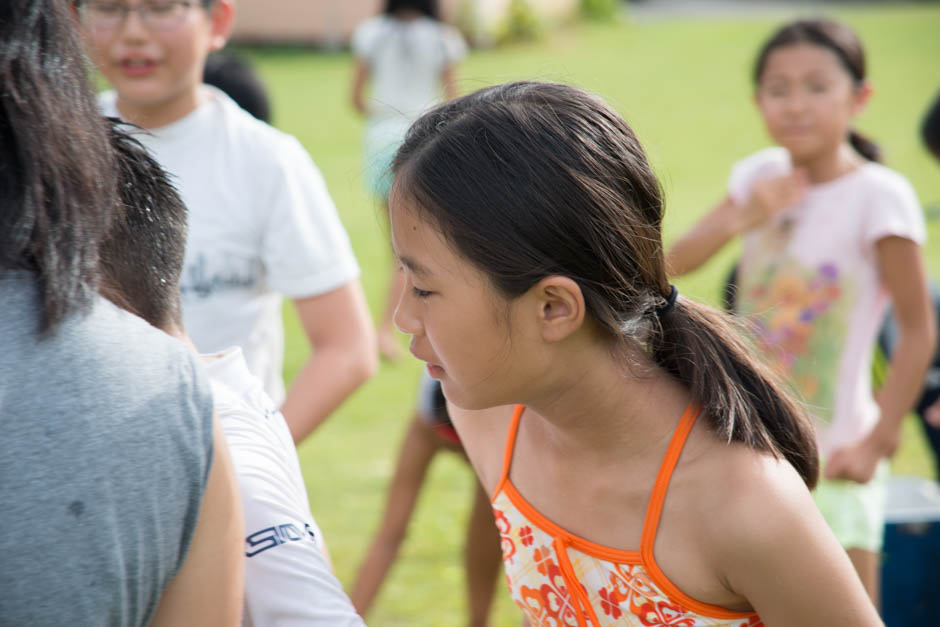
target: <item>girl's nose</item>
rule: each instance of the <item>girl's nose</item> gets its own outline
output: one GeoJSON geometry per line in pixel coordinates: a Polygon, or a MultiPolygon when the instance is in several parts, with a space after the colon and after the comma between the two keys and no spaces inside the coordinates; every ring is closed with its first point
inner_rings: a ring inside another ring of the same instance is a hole
{"type": "Polygon", "coordinates": [[[786,100],[786,107],[788,111],[795,112],[801,112],[806,108],[807,102],[807,96],[799,90],[793,90],[786,100]]]}
{"type": "Polygon", "coordinates": [[[393,321],[396,327],[402,332],[411,335],[418,335],[424,330],[418,312],[418,308],[420,305],[419,299],[414,296],[412,286],[409,279],[405,284],[401,294],[394,314],[393,321]]]}
{"type": "Polygon", "coordinates": [[[124,18],[118,26],[119,31],[122,36],[126,38],[143,38],[149,35],[149,28],[143,17],[139,8],[133,10],[129,10],[125,13],[124,18]]]}

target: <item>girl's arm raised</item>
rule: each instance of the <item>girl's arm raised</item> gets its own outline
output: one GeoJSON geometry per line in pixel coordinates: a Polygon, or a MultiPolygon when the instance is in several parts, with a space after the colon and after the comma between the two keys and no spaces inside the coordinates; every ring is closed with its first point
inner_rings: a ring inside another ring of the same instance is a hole
{"type": "Polygon", "coordinates": [[[765,458],[759,469],[743,473],[727,487],[736,494],[729,506],[722,509],[720,520],[712,520],[719,576],[729,589],[747,599],[766,627],[788,627],[794,625],[805,627],[864,627],[882,624],[844,549],[840,545],[822,517],[804,483],[788,463],[765,458]]]}
{"type": "Polygon", "coordinates": [[[901,426],[904,417],[912,408],[922,387],[925,374],[936,346],[936,326],[932,304],[926,288],[926,278],[920,246],[907,238],[891,236],[878,240],[876,247],[881,278],[891,295],[900,336],[898,344],[892,355],[888,377],[878,395],[881,416],[879,422],[868,436],[856,445],[834,452],[828,461],[825,471],[826,477],[848,479],[863,483],[870,481],[881,458],[890,457],[898,446],[901,426]]]}
{"type": "Polygon", "coordinates": [[[735,226],[738,209],[729,196],[719,203],[689,231],[673,244],[666,254],[666,268],[670,276],[680,276],[698,269],[727,244],[737,233],[735,226]]]}
{"type": "Polygon", "coordinates": [[[805,171],[797,169],[788,174],[764,179],[754,184],[747,202],[743,204],[736,203],[731,197],[727,197],[719,203],[700,221],[671,247],[666,255],[667,272],[672,276],[680,276],[698,269],[735,237],[762,225],[778,212],[799,202],[805,194],[808,185],[805,171]]]}

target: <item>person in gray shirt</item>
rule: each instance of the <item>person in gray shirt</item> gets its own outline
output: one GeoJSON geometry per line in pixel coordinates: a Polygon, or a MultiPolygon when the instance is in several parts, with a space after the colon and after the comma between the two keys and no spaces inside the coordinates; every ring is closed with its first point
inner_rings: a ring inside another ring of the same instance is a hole
{"type": "Polygon", "coordinates": [[[61,0],[5,0],[0,3],[0,625],[40,627],[66,625],[234,625],[240,623],[243,537],[240,503],[229,456],[212,411],[209,385],[185,347],[98,296],[98,248],[114,219],[121,219],[114,186],[115,171],[103,120],[98,115],[68,3],[61,0]]]}

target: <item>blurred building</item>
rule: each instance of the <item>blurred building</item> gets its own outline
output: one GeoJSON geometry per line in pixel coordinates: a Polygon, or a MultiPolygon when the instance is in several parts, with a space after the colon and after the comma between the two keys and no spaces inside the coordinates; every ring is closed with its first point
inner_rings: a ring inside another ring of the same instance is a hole
{"type": "MultiPolygon", "coordinates": [[[[236,20],[233,40],[240,43],[289,43],[334,48],[347,45],[353,29],[363,20],[380,12],[385,7],[385,0],[236,0],[236,20]]],[[[576,14],[580,4],[580,0],[439,0],[443,19],[458,26],[473,41],[484,44],[502,30],[514,9],[517,13],[521,6],[540,19],[550,22],[567,20],[576,14]]]]}

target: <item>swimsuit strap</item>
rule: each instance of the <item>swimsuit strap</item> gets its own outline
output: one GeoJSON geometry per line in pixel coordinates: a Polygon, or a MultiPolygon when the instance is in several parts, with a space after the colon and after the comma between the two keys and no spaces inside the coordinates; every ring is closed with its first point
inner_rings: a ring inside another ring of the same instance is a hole
{"type": "Polygon", "coordinates": [[[641,544],[641,553],[645,562],[653,563],[653,549],[669,482],[687,439],[702,409],[691,402],[684,412],[674,432],[659,470],[650,499],[644,522],[641,544]]]}
{"type": "Polygon", "coordinates": [[[492,496],[494,498],[502,490],[503,486],[508,479],[513,456],[515,442],[522,415],[525,409],[525,405],[515,405],[510,425],[508,429],[505,447],[503,467],[499,482],[492,496]]]}

